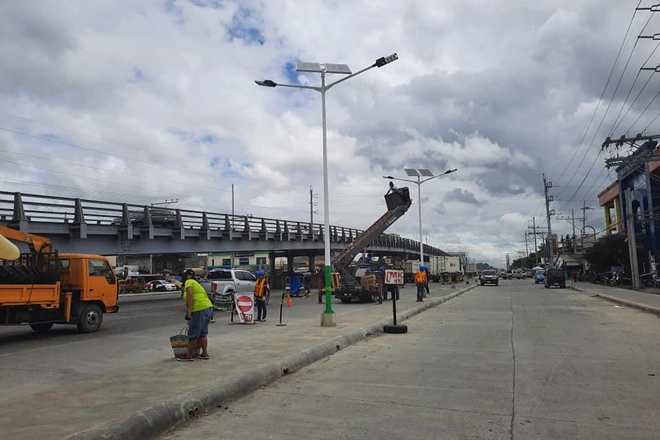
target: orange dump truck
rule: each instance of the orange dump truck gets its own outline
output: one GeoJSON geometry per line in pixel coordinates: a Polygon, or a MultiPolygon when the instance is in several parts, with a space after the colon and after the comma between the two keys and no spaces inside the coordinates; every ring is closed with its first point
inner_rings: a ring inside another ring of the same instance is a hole
{"type": "Polygon", "coordinates": [[[18,244],[27,244],[31,252],[21,254],[17,260],[0,260],[0,325],[11,325],[28,324],[36,332],[46,332],[55,324],[74,324],[84,333],[97,331],[101,326],[104,313],[116,313],[118,309],[118,280],[108,260],[104,256],[87,254],[59,253],[52,249],[52,243],[46,238],[0,226],[0,235],[18,244]]]}

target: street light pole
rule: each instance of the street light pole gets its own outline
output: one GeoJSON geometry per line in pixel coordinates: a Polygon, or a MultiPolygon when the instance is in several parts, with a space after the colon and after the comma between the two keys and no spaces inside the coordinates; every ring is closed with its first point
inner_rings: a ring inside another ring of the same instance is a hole
{"type": "Polygon", "coordinates": [[[326,102],[326,91],[336,85],[375,67],[382,67],[398,59],[398,55],[395,53],[386,57],[379,58],[371,65],[359,71],[352,73],[347,65],[343,64],[297,63],[296,71],[321,73],[321,87],[292,84],[285,84],[277,83],[271,80],[255,81],[257,85],[265,87],[275,87],[280,86],[285,87],[314,90],[320,93],[322,98],[322,124],[323,146],[323,169],[324,191],[324,261],[325,269],[324,273],[325,285],[325,310],[321,317],[321,326],[335,326],[334,313],[332,306],[332,270],[330,236],[329,215],[329,187],[328,178],[327,143],[326,102]],[[345,74],[346,76],[332,83],[326,84],[326,73],[345,74]]]}
{"type": "Polygon", "coordinates": [[[419,170],[411,169],[405,169],[409,174],[416,173],[417,180],[406,179],[389,176],[383,176],[383,178],[408,182],[418,185],[418,208],[419,230],[420,256],[420,265],[424,265],[423,241],[422,218],[421,185],[428,181],[457,171],[457,169],[450,169],[441,174],[435,176],[434,177],[428,169],[419,170]],[[422,174],[427,175],[431,174],[431,177],[421,180],[422,174]]]}
{"type": "Polygon", "coordinates": [[[423,243],[422,238],[422,211],[421,188],[421,178],[418,174],[417,178],[418,194],[418,207],[419,229],[420,255],[420,265],[424,265],[423,243]]]}

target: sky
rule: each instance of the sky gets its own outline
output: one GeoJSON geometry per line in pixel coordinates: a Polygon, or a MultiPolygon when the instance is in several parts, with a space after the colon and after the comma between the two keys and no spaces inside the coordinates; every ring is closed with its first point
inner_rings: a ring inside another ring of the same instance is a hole
{"type": "MultiPolygon", "coordinates": [[[[507,252],[514,258],[534,248],[531,225],[546,226],[543,175],[551,183],[552,232],[572,234],[572,216],[579,235],[584,211],[587,225],[601,232],[605,226],[596,195],[616,179],[616,171],[605,167],[605,158],[628,152],[600,148],[607,136],[651,134],[660,129],[660,78],[645,69],[660,64],[659,41],[637,38],[660,32],[660,18],[644,8],[655,4],[647,0],[367,0],[124,0],[65,1],[25,0],[0,3],[0,190],[146,204],[178,200],[169,207],[231,214],[233,184],[235,214],[309,222],[311,189],[315,222],[323,222],[322,94],[307,89],[258,87],[253,80],[320,86],[320,74],[295,72],[296,62],[347,63],[354,73],[373,65],[378,58],[397,52],[398,61],[366,71],[326,91],[330,224],[365,229],[385,212],[386,176],[407,178],[404,168],[427,168],[437,175],[455,167],[458,171],[421,184],[422,232],[425,242],[450,252],[467,252],[471,260],[503,268],[507,252]]],[[[419,237],[417,184],[409,184],[414,206],[387,231],[414,239],[419,237]]],[[[328,83],[343,78],[342,74],[328,74],[328,83]]]]}

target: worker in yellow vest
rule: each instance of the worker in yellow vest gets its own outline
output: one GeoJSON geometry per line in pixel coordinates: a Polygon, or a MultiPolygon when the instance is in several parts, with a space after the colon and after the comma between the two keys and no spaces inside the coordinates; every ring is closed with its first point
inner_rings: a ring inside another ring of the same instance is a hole
{"type": "Polygon", "coordinates": [[[265,299],[266,291],[266,280],[264,274],[262,270],[255,272],[257,279],[255,285],[255,290],[254,294],[255,298],[255,302],[257,307],[257,317],[256,322],[265,322],[266,320],[267,311],[265,299]]]}
{"type": "Polygon", "coordinates": [[[426,268],[424,265],[419,266],[419,270],[415,273],[415,277],[414,277],[417,290],[417,298],[416,302],[423,302],[423,297],[426,289],[428,278],[425,270],[426,268]]]}

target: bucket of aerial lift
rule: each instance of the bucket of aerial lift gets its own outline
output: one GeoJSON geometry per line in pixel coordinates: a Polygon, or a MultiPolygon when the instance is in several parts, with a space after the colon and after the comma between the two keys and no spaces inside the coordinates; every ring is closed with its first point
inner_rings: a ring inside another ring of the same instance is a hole
{"type": "Polygon", "coordinates": [[[385,195],[386,202],[388,211],[391,211],[402,205],[407,205],[410,201],[409,190],[406,186],[401,188],[397,188],[385,195]]]}

